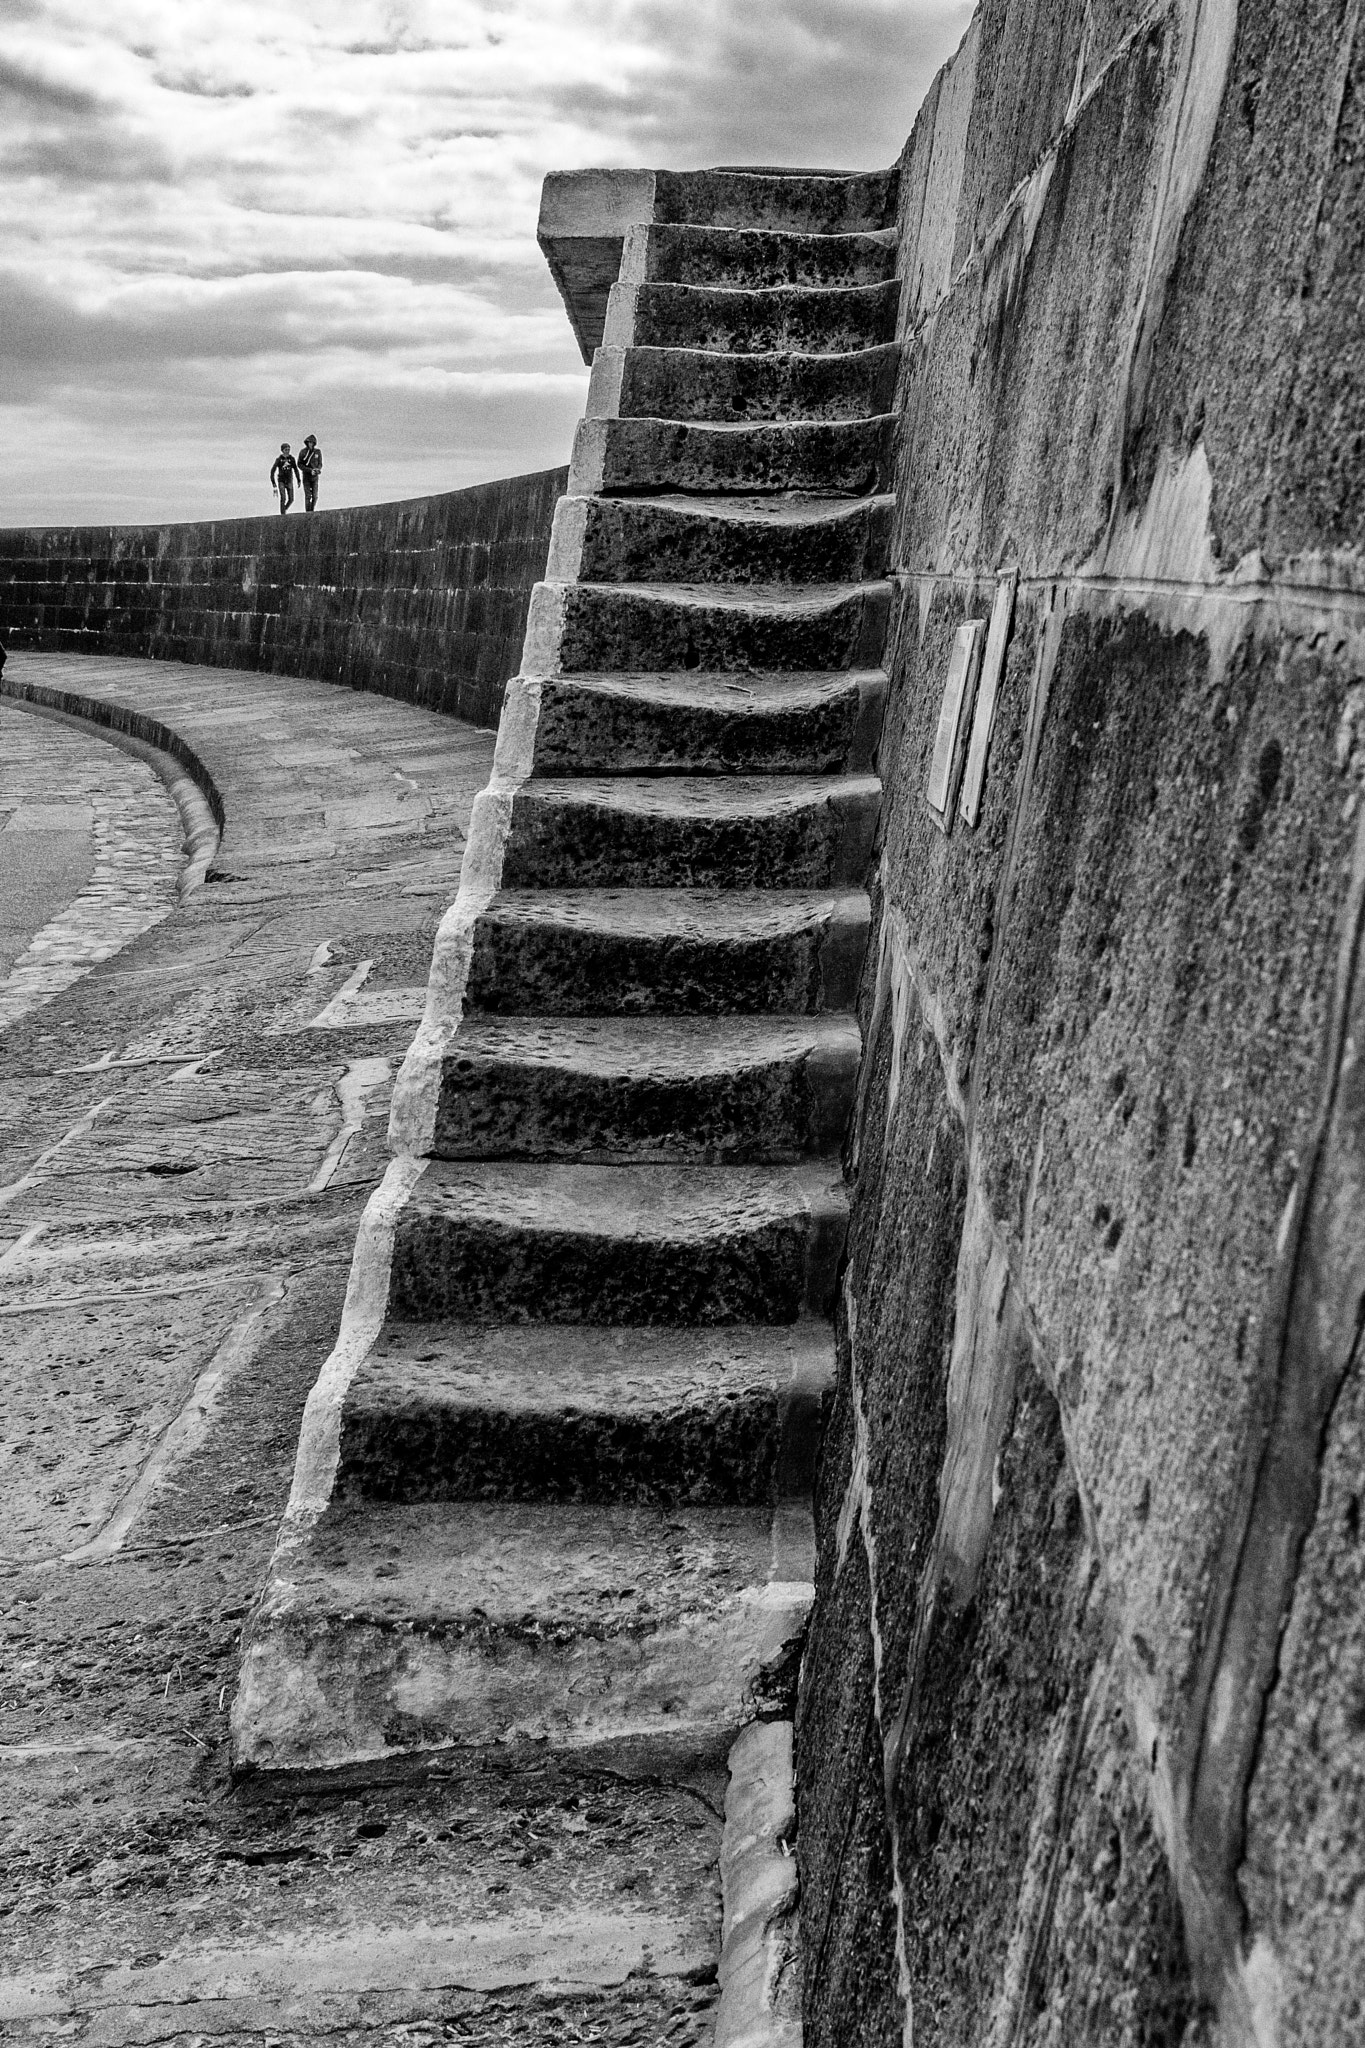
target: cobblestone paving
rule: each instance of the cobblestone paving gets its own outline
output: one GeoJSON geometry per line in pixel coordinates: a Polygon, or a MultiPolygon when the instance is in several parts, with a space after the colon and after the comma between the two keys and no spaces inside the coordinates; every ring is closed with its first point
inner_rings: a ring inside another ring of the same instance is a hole
{"type": "MultiPolygon", "coordinates": [[[[415,709],[311,683],[154,663],[13,654],[6,673],[131,703],[180,733],[210,766],[228,811],[223,841],[206,885],[0,1034],[0,2039],[105,2042],[473,2041],[502,2044],[702,2042],[712,2021],[720,1785],[705,1778],[681,1791],[544,1770],[507,1779],[492,1769],[344,1788],[231,1785],[225,1740],[241,1621],[262,1579],[288,1487],[303,1401],[335,1338],[360,1206],[382,1170],[390,1078],[406,1045],[438,918],[453,893],[471,801],[488,776],[493,738],[415,709]]],[[[0,705],[6,738],[20,719],[39,759],[68,760],[67,728],[0,705]]],[[[78,734],[114,778],[138,764],[78,734]]],[[[78,898],[86,876],[68,857],[60,886],[78,898]]],[[[173,809],[157,795],[155,812],[178,841],[173,809]]]]}
{"type": "Polygon", "coordinates": [[[0,915],[0,1029],[47,1001],[169,914],[175,903],[182,862],[182,829],[176,807],[151,768],[96,737],[0,702],[0,880],[6,900],[0,915]],[[79,885],[65,901],[67,887],[79,877],[79,885]]]}

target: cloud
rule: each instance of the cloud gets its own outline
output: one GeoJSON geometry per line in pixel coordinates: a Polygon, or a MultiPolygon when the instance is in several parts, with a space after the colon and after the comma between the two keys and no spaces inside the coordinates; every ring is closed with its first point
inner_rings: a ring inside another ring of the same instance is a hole
{"type": "Polygon", "coordinates": [[[111,185],[174,181],[175,167],[166,154],[153,143],[110,126],[94,125],[82,132],[0,138],[0,177],[7,181],[48,180],[65,187],[96,184],[111,185]]]}
{"type": "Polygon", "coordinates": [[[176,73],[169,70],[159,70],[156,74],[156,83],[167,91],[211,99],[251,98],[255,96],[258,88],[252,84],[215,82],[193,72],[176,73]]]}
{"type": "Polygon", "coordinates": [[[0,180],[4,183],[44,179],[60,185],[113,185],[172,177],[174,171],[165,153],[152,138],[138,132],[115,103],[85,84],[55,76],[37,65],[0,53],[0,180]]]}
{"type": "Polygon", "coordinates": [[[554,94],[559,111],[582,126],[613,131],[646,161],[676,167],[773,162],[842,168],[879,168],[895,160],[931,79],[966,27],[972,10],[960,0],[928,0],[914,8],[899,0],[770,0],[766,6],[743,8],[721,0],[697,0],[685,10],[667,0],[634,0],[629,10],[629,57],[614,81],[568,80],[554,94]]]}
{"type": "Polygon", "coordinates": [[[970,11],[956,0],[637,0],[294,0],[5,0],[0,50],[0,522],[260,510],[259,448],[302,431],[298,407],[327,443],[331,502],[401,495],[565,461],[587,378],[533,236],[544,172],[589,164],[765,162],[875,166],[894,160],[933,72],[956,44],[970,11]]]}
{"type": "Polygon", "coordinates": [[[39,71],[0,54],[0,106],[8,119],[100,115],[103,105],[94,93],[82,87],[46,76],[39,71]]]}

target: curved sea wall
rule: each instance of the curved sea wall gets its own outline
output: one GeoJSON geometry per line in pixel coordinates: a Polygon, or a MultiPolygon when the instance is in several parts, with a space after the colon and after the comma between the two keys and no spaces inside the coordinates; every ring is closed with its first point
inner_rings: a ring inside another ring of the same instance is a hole
{"type": "Polygon", "coordinates": [[[1365,2027],[1365,1357],[1365,1095],[1362,1091],[1365,724],[1365,380],[1358,298],[1365,240],[1365,42],[1342,0],[1175,0],[1147,7],[987,0],[930,93],[901,161],[897,533],[874,938],[861,1006],[865,1050],[838,1378],[817,1497],[820,1561],[796,1727],[807,2044],[1353,2043],[1365,2027]],[[1010,615],[979,820],[944,833],[925,799],[952,647],[963,622],[1010,615]]]}
{"type": "Polygon", "coordinates": [[[159,526],[0,530],[0,627],[14,647],[158,657],[304,676],[386,694],[486,725],[496,723],[505,682],[519,662],[531,587],[544,573],[551,521],[568,473],[560,468],[419,499],[315,513],[159,526]]]}

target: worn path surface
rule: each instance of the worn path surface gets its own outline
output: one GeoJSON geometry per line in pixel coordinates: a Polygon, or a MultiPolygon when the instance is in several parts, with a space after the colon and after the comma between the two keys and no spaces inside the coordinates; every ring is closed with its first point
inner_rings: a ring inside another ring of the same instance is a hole
{"type": "Polygon", "coordinates": [[[169,912],[176,901],[183,862],[181,825],[174,802],[151,767],[77,728],[43,719],[0,698],[0,1025],[8,1024],[53,996],[169,912]]]}
{"type": "MultiPolygon", "coordinates": [[[[493,738],[427,713],[322,685],[153,663],[13,654],[5,677],[95,695],[147,713],[188,741],[218,784],[227,824],[208,882],[178,908],[165,898],[159,923],[0,1030],[0,1416],[0,2037],[98,2042],[374,2037],[528,2042],[657,2040],[655,1971],[675,1979],[667,2010],[709,2003],[719,1829],[712,1794],[540,1774],[249,1795],[230,1788],[225,1744],[241,1619],[262,1577],[289,1483],[303,1400],[334,1340],[361,1202],[382,1171],[389,1079],[408,1041],[439,915],[453,894],[472,797],[487,778],[493,738]],[[604,1986],[612,1990],[612,2033],[596,2032],[604,1986]],[[667,1872],[655,1851],[666,1818],[667,1872]]],[[[57,876],[36,877],[0,968],[0,1002],[30,941],[90,884],[97,815],[119,802],[133,880],[179,846],[175,809],[144,767],[96,736],[0,703],[8,779],[2,840],[59,789],[63,816],[57,876]]]]}

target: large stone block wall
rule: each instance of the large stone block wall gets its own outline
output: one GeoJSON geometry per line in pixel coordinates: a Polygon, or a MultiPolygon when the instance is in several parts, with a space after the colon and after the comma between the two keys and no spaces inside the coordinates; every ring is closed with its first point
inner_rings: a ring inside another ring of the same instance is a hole
{"type": "Polygon", "coordinates": [[[1362,1088],[1365,721],[1365,383],[1361,326],[1365,56],[1347,0],[986,1],[924,107],[902,159],[897,597],[874,938],[861,1005],[866,1044],[837,1385],[820,1469],[817,1600],[802,1673],[797,1742],[807,2045],[1341,2044],[1365,2040],[1365,1092],[1362,1088]],[[941,835],[923,800],[950,647],[962,619],[986,616],[1004,571],[1020,577],[979,826],[941,835]]]}
{"type": "Polygon", "coordinates": [[[531,586],[543,575],[554,508],[565,487],[567,471],[541,472],[411,501],[302,514],[154,527],[0,530],[0,626],[13,646],[158,657],[305,676],[387,694],[487,725],[497,722],[505,680],[517,671],[531,586]]]}

